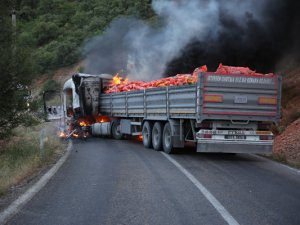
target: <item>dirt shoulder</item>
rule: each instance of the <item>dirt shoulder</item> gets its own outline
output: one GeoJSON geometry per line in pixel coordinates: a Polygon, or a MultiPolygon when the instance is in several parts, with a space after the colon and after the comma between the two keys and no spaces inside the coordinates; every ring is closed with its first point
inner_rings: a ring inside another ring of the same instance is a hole
{"type": "Polygon", "coordinates": [[[274,158],[280,161],[285,162],[293,166],[300,168],[300,118],[299,118],[286,128],[281,134],[276,137],[274,143],[273,152],[274,158]]]}

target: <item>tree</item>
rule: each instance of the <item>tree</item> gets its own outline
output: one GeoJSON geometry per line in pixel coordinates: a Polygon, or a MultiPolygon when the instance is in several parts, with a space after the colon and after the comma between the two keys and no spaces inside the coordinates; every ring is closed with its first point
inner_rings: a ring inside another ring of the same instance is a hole
{"type": "Polygon", "coordinates": [[[0,22],[1,26],[0,39],[0,138],[3,138],[9,135],[12,129],[21,123],[24,116],[24,111],[26,108],[26,101],[27,87],[30,83],[32,73],[33,69],[33,65],[28,56],[28,50],[23,48],[18,48],[14,31],[11,20],[12,4],[10,0],[5,0],[0,2],[0,22]]]}

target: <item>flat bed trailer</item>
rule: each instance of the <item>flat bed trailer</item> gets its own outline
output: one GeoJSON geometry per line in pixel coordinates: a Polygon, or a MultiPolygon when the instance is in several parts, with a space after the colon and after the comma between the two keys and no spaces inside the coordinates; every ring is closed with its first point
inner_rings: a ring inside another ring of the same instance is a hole
{"type": "Polygon", "coordinates": [[[87,90],[100,89],[93,92],[94,103],[90,102],[94,112],[111,118],[110,122],[92,125],[93,135],[111,135],[115,138],[122,139],[124,134],[131,135],[138,135],[142,134],[144,146],[158,150],[162,149],[171,154],[175,148],[183,148],[186,142],[197,143],[197,152],[259,153],[270,153],[272,149],[273,135],[270,130],[272,124],[277,123],[280,118],[281,86],[281,77],[277,75],[253,75],[205,73],[201,72],[198,76],[198,80],[196,84],[176,86],[171,86],[134,91],[107,94],[103,93],[105,79],[97,76],[91,77],[76,75],[77,79],[82,79],[77,86],[77,90],[83,110],[87,108],[87,90]]]}

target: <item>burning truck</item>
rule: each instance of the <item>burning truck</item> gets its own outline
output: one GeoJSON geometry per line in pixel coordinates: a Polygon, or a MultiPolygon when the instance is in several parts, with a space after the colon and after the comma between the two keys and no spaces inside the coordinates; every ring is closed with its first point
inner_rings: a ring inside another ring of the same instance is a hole
{"type": "Polygon", "coordinates": [[[198,68],[191,74],[182,74],[149,82],[135,81],[130,81],[117,75],[113,76],[105,74],[96,75],[82,74],[76,74],[64,84],[64,108],[66,120],[69,126],[69,135],[75,130],[95,136],[106,136],[121,139],[129,135],[134,136],[141,136],[143,144],[146,148],[152,148],[156,150],[162,150],[168,153],[173,153],[175,148],[183,148],[188,141],[197,144],[197,152],[250,153],[272,153],[273,135],[271,131],[271,126],[278,123],[280,116],[281,88],[281,76],[273,74],[260,74],[245,67],[232,67],[220,65],[216,72],[208,72],[206,66],[198,68]]]}

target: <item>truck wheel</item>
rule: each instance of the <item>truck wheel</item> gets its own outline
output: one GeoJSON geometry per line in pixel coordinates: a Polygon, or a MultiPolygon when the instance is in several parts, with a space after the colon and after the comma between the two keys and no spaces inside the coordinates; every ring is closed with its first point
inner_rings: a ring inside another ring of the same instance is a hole
{"type": "Polygon", "coordinates": [[[114,122],[113,122],[111,130],[112,131],[112,135],[114,139],[119,140],[123,139],[123,135],[120,131],[120,121],[116,121],[114,122]]]}
{"type": "Polygon", "coordinates": [[[152,130],[152,140],[153,148],[158,151],[160,151],[162,148],[162,123],[160,122],[155,122],[155,123],[152,130]]]}
{"type": "Polygon", "coordinates": [[[173,144],[172,135],[171,126],[169,122],[167,122],[164,127],[163,132],[162,139],[162,143],[164,152],[169,153],[167,154],[171,154],[174,153],[173,144]]]}
{"type": "Polygon", "coordinates": [[[146,121],[143,125],[142,131],[143,143],[144,147],[149,148],[153,147],[152,146],[152,127],[150,123],[151,122],[146,121]]]}

